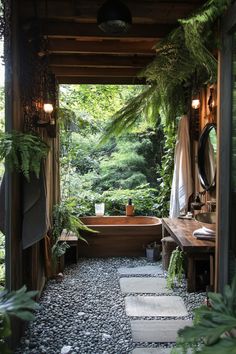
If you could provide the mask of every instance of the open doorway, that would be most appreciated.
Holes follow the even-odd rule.
[[[63,200],[67,199],[74,204],[78,216],[87,216],[94,215],[94,203],[105,202],[105,215],[125,215],[125,206],[129,198],[133,200],[135,207],[135,215],[145,215],[166,216],[169,208],[167,200],[163,194],[163,188],[159,188],[162,183],[171,185],[171,176],[163,182],[162,169],[162,162],[166,145],[165,127],[157,111],[155,120],[151,120],[148,114],[140,114],[139,120],[130,122],[130,128],[123,131],[111,122],[111,117],[125,105],[127,101],[144,89],[141,85],[60,85],[60,112],[62,124],[60,133],[61,145],[61,194]],[[173,158],[168,160],[170,171],[173,165]],[[169,144],[174,147],[173,140]],[[166,194],[171,191],[165,189]]]

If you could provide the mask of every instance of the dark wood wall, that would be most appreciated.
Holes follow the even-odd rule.
[[[200,135],[205,126],[209,123],[217,123],[217,109],[218,105],[217,94],[217,85],[213,85],[212,87],[208,86],[201,89],[200,96],[200,106],[199,110],[194,111],[194,110],[191,111],[190,126],[191,147],[192,163],[192,172],[194,184],[194,193],[200,192],[205,194],[202,195],[203,202],[207,203],[207,201],[216,200],[216,189],[213,189],[212,191],[204,193],[204,189],[201,186],[198,174],[198,167],[197,163],[198,151],[198,144]],[[210,90],[213,86],[213,92],[214,106],[212,112],[209,109],[208,102],[210,95]]]
[[[5,197],[6,201],[6,258],[7,288],[10,290],[17,289],[25,283],[29,289],[42,290],[46,277],[50,272],[48,265],[48,260],[46,256],[49,252],[49,245],[46,241],[47,234],[44,239],[23,251],[22,246],[22,175],[6,171],[6,193]],[[19,2],[15,0],[9,1],[10,16],[7,19],[9,28],[6,32],[7,34],[5,47],[6,63],[6,130],[9,131],[15,130],[22,131],[24,126],[23,117],[23,110],[21,97],[22,91],[21,81],[20,75],[22,71],[20,56],[20,45],[21,41],[19,27]],[[52,222],[52,208],[54,204],[58,202],[60,196],[59,179],[59,158],[58,154],[59,146],[59,137],[53,138],[48,137],[45,130],[40,128],[38,132],[51,148],[45,163],[45,168],[47,187],[47,211],[48,219]]]

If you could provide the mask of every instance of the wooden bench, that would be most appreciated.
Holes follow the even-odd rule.
[[[74,248],[74,262],[77,263],[78,261],[78,240],[77,236],[76,236],[71,233],[67,234],[66,232],[62,232],[62,233],[59,239],[59,242],[67,242],[70,247],[70,248]],[[59,266],[60,272],[63,272],[65,264],[65,254],[60,257]]]
[[[192,235],[194,230],[198,229],[202,226],[196,221],[191,219],[167,218],[162,218],[162,237],[169,235],[174,239],[179,246],[182,251],[186,254],[188,264],[187,269],[187,283],[188,291],[191,292],[196,291],[196,267],[197,261],[209,260],[210,266],[210,286],[214,286],[214,264],[215,242],[206,240],[198,240]]]

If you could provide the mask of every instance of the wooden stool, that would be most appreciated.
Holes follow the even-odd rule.
[[[163,268],[164,270],[168,270],[170,260],[172,252],[176,249],[177,245],[177,244],[170,235],[166,237],[162,238],[162,262]]]

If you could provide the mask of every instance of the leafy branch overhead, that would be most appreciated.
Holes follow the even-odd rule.
[[[14,131],[16,132],[10,133],[0,133],[0,160],[5,159],[6,164],[10,170],[15,170],[23,173],[24,177],[29,181],[31,172],[35,173],[38,178],[39,176],[41,160],[47,156],[49,149],[48,145],[37,136],[35,135],[18,132]]]
[[[117,112],[107,127],[104,134],[107,140],[111,135],[118,135],[132,128],[148,107],[149,111],[149,119],[151,114],[153,119],[157,119],[157,112],[163,116],[168,124],[187,111],[187,100],[186,93],[189,93],[191,86],[193,77],[196,76],[199,87],[203,86],[204,84],[216,82],[217,78],[217,60],[212,52],[217,48],[217,36],[215,32],[214,24],[218,18],[228,7],[230,0],[208,0],[198,11],[188,18],[179,20],[180,26],[169,34],[166,38],[156,44],[156,57],[139,75],[139,77],[144,77],[152,87],[145,88],[143,92],[129,101],[127,105]],[[154,108],[150,109],[154,104]]]

